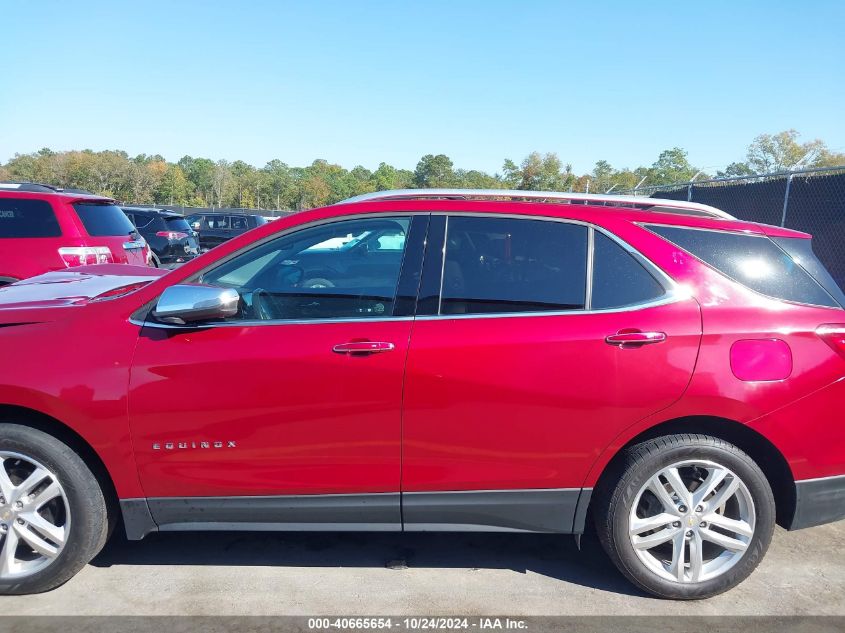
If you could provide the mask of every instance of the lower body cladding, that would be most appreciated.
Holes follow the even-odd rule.
[[[127,537],[131,540],[141,539],[148,533],[158,531],[230,530],[261,531],[492,531],[579,534],[583,532],[592,489],[543,489],[535,490],[473,491],[268,496],[124,499],[120,501]]]
[[[825,524],[845,518],[845,475],[815,479],[796,481],[796,506],[794,516],[788,529],[797,529]]]

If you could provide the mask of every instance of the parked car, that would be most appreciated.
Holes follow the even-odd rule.
[[[709,597],[741,583],[765,556],[776,523],[793,530],[845,518],[845,309],[845,296],[812,253],[810,236],[791,230],[741,221],[709,206],[679,201],[518,191],[413,190],[381,192],[283,218],[237,238],[167,274],[150,268],[104,265],[53,272],[0,290],[0,348],[8,362],[0,364],[0,593],[46,591],[68,580],[98,552],[119,517],[130,539],[172,530],[312,530],[503,531],[581,534],[591,525],[623,575],[655,596],[685,599]]]
[[[149,249],[132,224],[111,199],[91,194],[59,189],[38,183],[0,183],[0,286],[43,273],[75,266],[103,263],[122,263],[146,265]]]
[[[199,235],[200,246],[203,251],[213,248],[249,230],[266,224],[267,220],[263,216],[255,214],[229,213],[201,213],[185,217],[189,224]]]
[[[190,226],[183,215],[165,210],[123,206],[123,211],[132,222],[151,248],[151,263],[157,267],[171,268],[187,261],[198,255],[199,251],[198,235]]]

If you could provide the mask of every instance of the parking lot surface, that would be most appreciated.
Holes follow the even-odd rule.
[[[389,534],[175,533],[152,535],[141,542],[127,542],[118,533],[94,562],[63,587],[38,596],[0,597],[4,615],[92,615],[111,614],[142,615],[488,615],[649,615],[672,614],[697,615],[845,615],[845,521],[830,525],[792,533],[778,529],[769,553],[753,576],[733,591],[705,601],[682,603],[653,599],[633,588],[613,567],[594,538],[586,537],[580,553],[572,537],[551,535],[471,534]]]

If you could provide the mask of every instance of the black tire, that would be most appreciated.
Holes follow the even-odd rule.
[[[95,477],[83,461],[71,448],[54,437],[38,430],[18,424],[2,422],[0,426],[0,452],[16,453],[33,459],[55,474],[64,490],[71,517],[71,524],[64,547],[48,566],[27,576],[7,579],[0,578],[0,595],[30,594],[48,591],[65,583],[86,565],[103,547],[107,539],[109,528],[107,505],[102,491]]]
[[[770,485],[760,468],[746,453],[726,441],[710,436],[695,434],[680,434],[661,437],[630,447],[604,479],[597,491],[593,513],[599,539],[610,558],[623,574],[640,589],[662,598],[688,600],[708,598],[733,588],[747,578],[763,558],[770,544],[775,524],[775,504]],[[629,516],[637,494],[649,479],[666,467],[685,460],[705,460],[714,462],[729,469],[745,484],[754,504],[755,529],[746,549],[734,566],[715,577],[699,582],[682,582],[666,579],[650,569],[637,555],[628,533]]]

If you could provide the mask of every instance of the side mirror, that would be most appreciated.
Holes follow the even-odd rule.
[[[199,231],[201,226],[200,222],[193,222],[191,226],[195,231]]]
[[[153,313],[156,319],[162,322],[181,325],[202,321],[227,318],[237,315],[239,306],[240,297],[238,292],[232,288],[222,288],[197,284],[182,284],[172,286],[166,289],[159,298]]]

